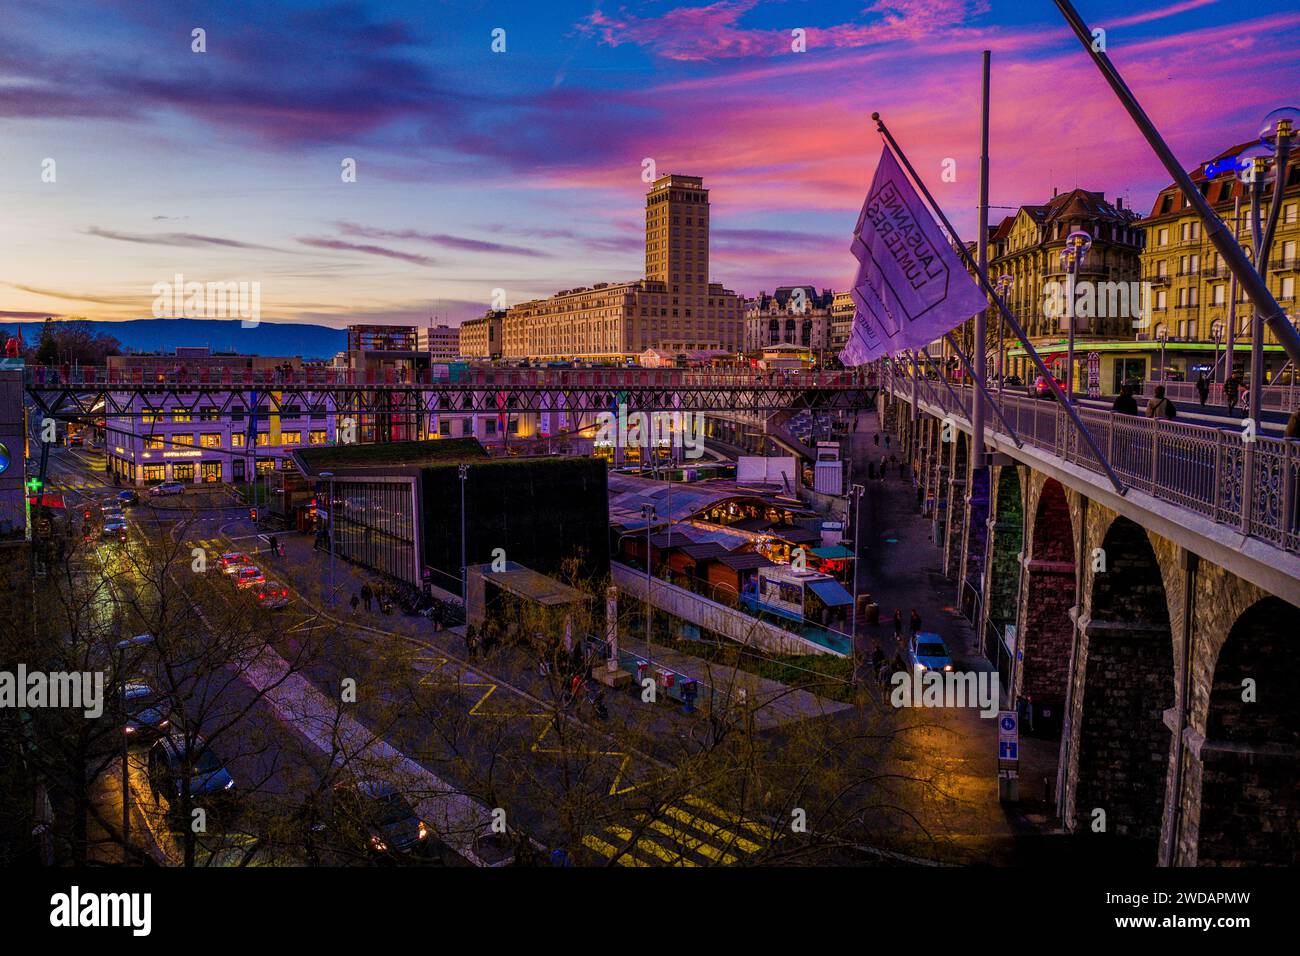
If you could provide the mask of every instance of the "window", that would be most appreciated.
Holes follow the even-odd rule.
[[[328,443],[327,431],[323,429],[314,429],[309,432],[309,445],[324,445]]]
[[[281,433],[281,445],[286,446],[296,446],[301,444],[301,437],[302,433],[299,431],[285,431]]]
[[[206,448],[218,448],[222,446],[222,437],[220,433],[203,433],[200,438],[200,446]]]
[[[268,432],[257,432],[256,437],[256,446],[259,447],[269,446],[270,442],[270,437]]]
[[[1168,244],[1168,228],[1161,228],[1157,234],[1157,244],[1160,246],[1164,246]]]
[[[146,482],[161,482],[165,480],[165,466],[161,465],[145,465],[143,468],[143,477]]]
[[[147,450],[161,449],[163,446],[163,441],[161,437],[154,435],[150,435],[144,439],[144,448]]]
[[[171,436],[171,443],[175,445],[194,446],[194,435],[191,433],[181,433]]]
[[[182,409],[173,409],[171,413],[171,420],[175,423],[187,423],[192,421],[192,415],[189,411]]]
[[[232,448],[235,447],[245,447],[245,435],[241,433],[232,433],[230,443]]]
[[[1288,276],[1282,278],[1280,286],[1282,299],[1287,300],[1293,299],[1295,295],[1295,281],[1294,277]]]

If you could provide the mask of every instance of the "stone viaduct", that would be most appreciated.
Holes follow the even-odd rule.
[[[882,420],[902,438],[917,477],[919,506],[932,518],[945,573],[956,582],[959,606],[980,632],[984,653],[1001,673],[1007,705],[1022,695],[1033,700],[1036,718],[1061,738],[1054,794],[1058,816],[1069,831],[1098,840],[1134,863],[1184,866],[1295,865],[1300,859],[1300,584],[1295,553],[1258,547],[1230,529],[1219,533],[1142,494],[1118,495],[1108,482],[1027,445],[1019,449],[1002,435],[989,434],[987,467],[972,469],[968,422],[920,401],[914,417],[908,394],[881,393]],[[1104,833],[1093,825],[1104,812]]]

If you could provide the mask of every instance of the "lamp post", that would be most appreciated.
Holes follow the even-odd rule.
[[[320,472],[320,477],[328,479],[329,505],[327,512],[329,535],[329,604],[336,605],[335,581],[335,515],[334,472]]]
[[[1067,329],[1066,397],[1069,402],[1074,403],[1074,351],[1075,329],[1075,288],[1078,273],[1085,262],[1092,242],[1091,234],[1077,229],[1066,236],[1066,243],[1060,254],[1060,261],[1067,274]]]
[[[1003,381],[1005,377],[1005,357],[1004,320],[999,309],[998,324],[998,361],[997,366],[999,399],[1003,391]],[[1008,274],[1003,274],[998,277],[994,290],[999,299],[1006,305],[1006,300],[1014,281],[1013,277]]]
[[[857,664],[857,624],[858,602],[859,556],[860,532],[860,506],[861,498],[864,492],[864,486],[860,484],[852,484],[850,494],[854,502],[854,517],[853,521],[854,531],[853,588],[853,602],[851,616],[851,649],[853,657],[854,666],[852,670],[852,678],[856,680]]]
[[[652,616],[651,593],[651,546],[650,541],[652,524],[657,515],[655,507],[650,504],[642,504],[641,509],[642,518],[646,523],[646,550],[645,554],[646,576],[646,633],[647,663],[651,662],[652,654]]]
[[[461,571],[461,588],[462,606],[468,616],[467,583],[467,574],[466,505],[466,484],[469,466],[463,463],[458,466],[458,475],[460,483],[460,517]]]
[[[1280,216],[1295,125],[1300,121],[1300,109],[1284,107],[1272,111],[1265,117],[1260,132],[1260,142],[1244,151],[1238,158],[1239,176],[1251,186],[1251,203],[1250,218],[1256,268],[1261,278],[1267,281],[1270,250]],[[1257,308],[1252,318],[1251,361],[1248,414],[1253,422],[1259,422],[1262,405],[1262,390],[1264,383],[1263,352],[1264,318]],[[1262,222],[1261,206],[1266,182],[1271,181],[1273,188],[1267,223]]]
[[[1164,384],[1166,376],[1166,362],[1165,353],[1168,335],[1167,329],[1162,327],[1158,334],[1158,340],[1160,344],[1160,358],[1159,381]]]

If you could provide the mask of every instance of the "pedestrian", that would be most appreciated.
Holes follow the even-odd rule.
[[[1203,372],[1198,377],[1196,384],[1196,389],[1201,407],[1205,406],[1208,399],[1210,388],[1208,379]]]
[[[1289,415],[1283,438],[1290,439],[1295,439],[1300,438],[1300,406]]]
[[[901,638],[903,627],[901,609],[896,608],[893,615],[894,635],[896,639]]]
[[[1115,412],[1128,415],[1138,415],[1138,410],[1136,400],[1133,393],[1132,383],[1126,382],[1122,385],[1119,393],[1115,399],[1112,407]]]
[[[873,674],[878,674],[885,661],[885,656],[878,640],[874,644],[873,651],[871,657],[871,665]]]
[[[919,632],[922,625],[922,620],[917,610],[914,607],[911,611],[910,620],[911,635],[916,636]]]
[[[279,552],[278,545],[277,536],[273,534],[269,536],[269,543],[271,552],[273,556],[278,556]]]
[[[1155,388],[1154,396],[1148,404],[1146,411],[1146,417],[1153,419],[1161,418],[1169,420],[1175,419],[1177,415],[1176,406],[1165,396],[1165,388],[1162,384]]]
[[[886,477],[886,461],[882,458],[879,469],[878,476],[879,481],[883,482]]]
[[[1240,382],[1235,370],[1224,383],[1223,388],[1224,397],[1228,414],[1233,414],[1237,403],[1240,390]]]
[[[355,616],[360,601],[356,592],[354,591],[349,602],[352,615]]]
[[[889,433],[885,433],[884,438],[884,442],[887,449],[891,447],[891,438]]]
[[[371,612],[372,608],[373,592],[369,584],[368,582],[362,585],[360,593],[365,606],[367,613]]]
[[[874,462],[868,461],[868,480],[875,480],[876,476]]]
[[[907,477],[907,473],[906,464],[901,460],[899,460],[898,465],[898,471],[900,479]]]
[[[876,446],[880,446],[880,434],[878,431],[874,436],[874,443]]]
[[[476,659],[478,637],[475,625],[469,623],[465,630],[464,638],[466,647],[467,656],[472,659]]]

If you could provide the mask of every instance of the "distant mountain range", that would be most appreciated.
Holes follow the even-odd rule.
[[[213,350],[265,356],[299,356],[305,359],[331,359],[338,352],[346,348],[346,334],[344,330],[313,324],[276,323],[263,320],[253,328],[243,328],[237,319],[203,319],[163,318],[120,321],[101,321],[85,320],[94,332],[113,336],[121,342],[124,350],[139,352],[173,351],[177,346],[208,346]],[[34,344],[39,337],[42,321],[6,322],[0,321],[0,329],[7,331],[21,328],[25,343]]]

